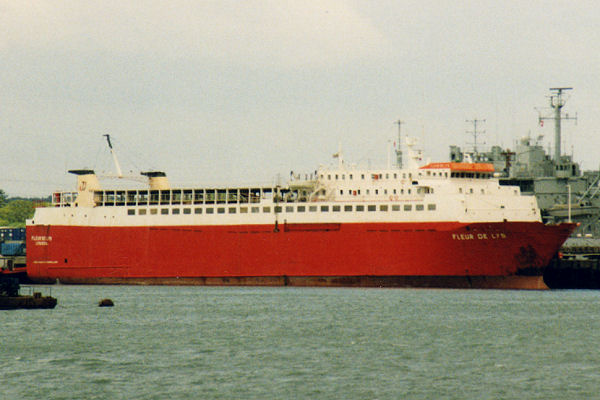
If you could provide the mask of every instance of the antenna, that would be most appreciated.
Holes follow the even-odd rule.
[[[123,177],[122,173],[116,154],[113,149],[109,134],[105,134],[102,136],[106,137],[108,145],[114,161],[117,172],[117,176],[118,178],[122,178]]]
[[[402,143],[401,138],[401,125],[405,122],[403,121],[399,120],[394,123],[398,125],[398,145],[395,151],[396,155],[396,164],[398,168],[402,168],[403,162],[402,158],[401,143]]]
[[[569,117],[567,113],[563,118],[561,111],[566,102],[563,98],[563,91],[572,90],[572,87],[556,87],[548,89],[553,92],[550,97],[550,107],[554,109],[553,116],[545,117],[539,116],[539,122],[543,127],[543,120],[548,119],[553,119],[555,124],[555,149],[554,159],[557,164],[560,160],[561,154],[561,120],[564,119],[568,120],[572,119],[577,121],[577,115],[574,117]]]
[[[472,123],[473,125],[473,131],[466,131],[466,133],[472,134],[474,139],[473,145],[474,145],[473,151],[476,159],[478,158],[477,141],[478,134],[479,135],[485,133],[485,129],[484,131],[478,131],[477,128],[478,123],[485,123],[486,121],[485,119],[481,120],[475,118],[472,120],[466,120],[467,123]]]

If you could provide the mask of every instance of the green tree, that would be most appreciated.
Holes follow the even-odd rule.
[[[25,225],[26,219],[32,218],[35,210],[34,203],[27,200],[14,200],[12,201],[8,201],[4,206],[0,208],[0,225],[6,226],[7,225],[13,227],[24,227]]]
[[[4,207],[2,206],[6,205],[7,200],[7,196],[5,192],[1,189],[0,190],[0,207]]]

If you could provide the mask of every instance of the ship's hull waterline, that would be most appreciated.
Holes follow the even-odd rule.
[[[336,223],[267,225],[94,227],[90,226],[32,225],[27,228],[28,276],[35,282],[43,283],[56,282],[78,284],[243,285],[260,286],[329,286],[535,289],[547,289],[542,279],[542,271],[574,228],[574,224],[546,225],[539,222],[482,222],[476,223],[438,222],[434,223]]]

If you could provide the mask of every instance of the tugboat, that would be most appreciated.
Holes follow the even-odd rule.
[[[31,295],[20,295],[20,285],[17,278],[9,277],[0,277],[0,310],[25,309],[51,309],[55,307],[57,303],[56,298],[49,296],[42,296],[40,292],[35,292]]]

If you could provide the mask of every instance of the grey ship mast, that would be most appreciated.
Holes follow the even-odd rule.
[[[399,120],[394,123],[398,125],[398,145],[395,151],[396,155],[396,164],[397,168],[402,168],[403,164],[402,156],[401,143],[402,143],[401,138],[401,125],[405,122],[403,121]]]
[[[561,119],[571,120],[570,119],[577,121],[577,115],[574,117],[569,117],[567,113],[562,117],[562,107],[565,105],[566,101],[563,97],[563,91],[572,90],[572,87],[558,87],[550,89],[553,93],[550,97],[550,105],[553,110],[553,116],[545,117],[539,116],[539,121],[542,126],[543,124],[543,120],[550,119],[554,119],[555,135],[554,159],[557,164],[560,163],[561,151]]]
[[[479,123],[484,123],[487,121],[484,119],[482,120],[474,118],[473,120],[466,120],[467,123],[472,123],[473,125],[473,129],[472,131],[468,131],[465,133],[472,134],[474,139],[473,146],[473,150],[474,160],[472,161],[476,162],[479,161],[478,151],[477,146],[477,137],[481,134],[485,133],[485,130],[481,131],[476,130]]]

